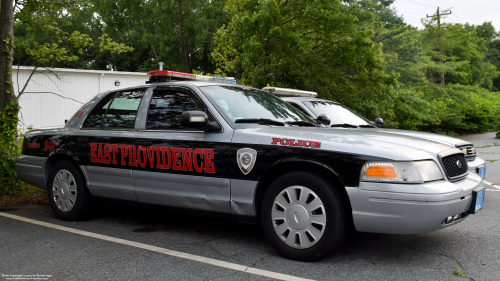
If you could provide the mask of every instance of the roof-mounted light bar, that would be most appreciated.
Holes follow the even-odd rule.
[[[317,93],[316,92],[306,91],[294,89],[285,88],[271,87],[265,87],[261,89],[277,96],[298,97],[316,97]]]
[[[147,73],[149,80],[145,83],[163,82],[178,81],[199,81],[216,82],[223,83],[236,84],[236,80],[234,78],[228,77],[227,78],[206,76],[187,73],[178,72],[166,70],[154,70],[156,71],[151,71]]]

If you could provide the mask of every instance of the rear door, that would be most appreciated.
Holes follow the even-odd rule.
[[[182,127],[179,120],[180,115],[184,112],[198,110],[207,112],[211,121],[215,120],[204,104],[194,92],[188,88],[180,87],[156,87],[150,97],[147,112],[147,117],[142,128],[138,130],[135,139],[137,154],[137,163],[133,171],[136,195],[139,202],[158,204],[195,209],[230,213],[230,182],[227,176],[231,134],[222,132],[208,132]]]
[[[137,201],[134,190],[134,182],[132,174],[133,160],[129,155],[135,155],[134,137],[136,132],[135,126],[138,109],[146,89],[141,88],[130,90],[113,92],[105,96],[93,109],[82,124],[80,129],[76,130],[71,139],[72,149],[83,165],[88,181],[88,187],[93,195],[97,196]]]

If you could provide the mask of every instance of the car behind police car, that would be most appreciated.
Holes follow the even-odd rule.
[[[324,257],[340,246],[346,237],[351,223],[359,231],[399,234],[414,234],[438,230],[459,222],[482,207],[484,192],[482,177],[468,172],[463,151],[438,142],[408,136],[377,132],[334,130],[315,127],[312,119],[274,96],[256,89],[234,84],[200,81],[214,78],[166,71],[150,72],[151,83],[100,94],[86,104],[61,128],[32,130],[25,136],[22,155],[15,160],[18,177],[25,182],[48,190],[51,207],[59,218],[73,221],[87,215],[94,205],[95,199],[101,197],[188,209],[223,216],[230,216],[238,220],[261,221],[267,238],[281,255],[295,260],[310,261]],[[164,82],[175,79],[184,81]]]
[[[434,141],[457,148],[463,151],[468,163],[469,170],[478,174],[484,179],[486,170],[486,162],[481,158],[477,157],[474,145],[472,143],[456,138],[443,135],[425,132],[396,129],[378,128],[383,124],[382,119],[378,118],[373,122],[371,122],[355,112],[339,103],[327,100],[316,98],[317,94],[314,92],[291,89],[271,87],[266,87],[262,89],[279,97],[311,118],[315,119],[322,115],[327,117],[332,122],[328,126],[336,128],[363,130],[410,136]]]

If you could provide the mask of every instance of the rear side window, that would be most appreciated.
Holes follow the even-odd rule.
[[[162,129],[184,129],[186,128],[180,125],[180,115],[186,111],[203,111],[202,107],[199,102],[196,101],[193,95],[183,90],[167,89],[157,89],[153,94],[149,107],[146,128],[155,130]]]
[[[139,90],[118,92],[106,96],[92,111],[87,118],[82,127],[85,128],[124,128],[133,129],[135,125],[135,121],[140,103],[145,92],[144,88]]]

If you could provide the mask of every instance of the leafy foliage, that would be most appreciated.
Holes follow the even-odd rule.
[[[0,112],[0,121],[2,133],[0,136],[0,195],[13,193],[19,185],[16,174],[15,165],[15,157],[20,155],[20,146],[18,146],[16,141],[18,136],[17,129],[18,118],[17,114],[18,106],[16,102],[12,101],[6,105],[4,110]]]

